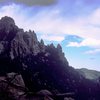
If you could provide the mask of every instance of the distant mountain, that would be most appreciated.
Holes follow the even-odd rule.
[[[100,76],[100,72],[99,71],[91,70],[84,68],[80,68],[82,69],[77,69],[78,72],[86,78],[88,79],[95,80],[99,78]]]
[[[22,77],[26,86],[30,92],[36,93],[37,91],[44,90],[48,90],[52,93],[54,94],[63,93],[70,93],[68,92],[74,93],[74,99],[77,100],[100,100],[100,82],[95,82],[91,80],[87,79],[76,70],[72,67],[69,64],[62,50],[62,48],[60,44],[58,44],[56,48],[53,44],[45,45],[43,40],[39,41],[38,40],[35,32],[30,30],[25,32],[23,29],[21,29],[17,26],[12,18],[6,16],[2,18],[1,17],[0,24],[0,76],[5,76],[10,72],[19,73]],[[62,99],[56,99],[59,100],[64,100]]]

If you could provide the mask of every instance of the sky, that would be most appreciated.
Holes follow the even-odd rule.
[[[92,69],[100,71],[100,60],[99,62],[100,56],[100,0],[0,0],[0,18],[6,16],[12,17],[15,21],[16,25],[18,25],[18,27],[22,28],[26,31],[30,30],[28,29],[34,30],[37,35],[38,39],[43,39],[46,45],[47,44],[54,43],[55,45],[59,43],[61,45],[69,64],[75,68],[85,68]]]

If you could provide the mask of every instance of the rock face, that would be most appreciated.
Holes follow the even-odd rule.
[[[14,20],[12,18],[5,16],[7,17],[3,17],[0,21],[0,41],[4,41],[2,40],[8,41],[12,40],[16,33],[18,29],[18,28],[15,24]]]
[[[11,41],[11,49],[10,54],[12,59],[19,56],[25,57],[26,55],[31,54],[35,55],[40,52],[40,50],[37,39],[36,35],[33,30],[33,33],[32,31],[26,32],[25,32],[22,30],[21,30],[16,34],[15,38]]]
[[[38,41],[36,35],[34,31],[24,32],[23,29],[19,29],[15,24],[14,20],[12,18],[5,16],[7,17],[3,17],[0,21],[0,54],[3,54],[5,51],[11,59],[13,59],[19,56],[22,56],[23,57],[29,54],[31,54],[35,55],[40,52],[40,49]]]
[[[1,76],[0,79],[0,100],[18,100],[19,96],[25,92],[23,90],[25,86],[22,76],[16,73],[9,73],[5,76]]]
[[[30,92],[32,92],[36,93],[41,90],[48,90],[52,93],[54,94],[70,92],[74,92],[75,94],[74,98],[77,100],[91,100],[95,99],[96,100],[100,100],[100,94],[99,96],[100,90],[100,84],[86,79],[76,71],[73,67],[69,66],[69,64],[66,58],[65,57],[61,47],[59,43],[56,48],[53,44],[48,45],[44,45],[43,39],[39,42],[36,35],[34,31],[24,32],[24,30],[17,27],[15,24],[14,20],[12,18],[5,16],[7,17],[3,17],[0,21],[0,76],[3,75],[1,76],[7,75],[7,73],[12,72],[20,74],[22,77],[24,82],[22,82],[21,76],[17,77],[17,82],[16,79],[12,81],[17,84],[19,80],[23,86],[27,87]],[[15,75],[12,73],[13,74],[8,74],[8,79]],[[14,88],[12,91],[16,91]],[[62,98],[60,99],[56,99],[58,100],[62,100]],[[23,99],[21,100],[24,100],[24,96]]]

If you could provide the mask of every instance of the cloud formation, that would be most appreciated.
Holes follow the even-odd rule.
[[[58,1],[56,0],[0,0],[0,3],[10,3],[8,2],[13,3],[23,4],[29,6],[46,6],[54,4]]]
[[[100,49],[95,49],[87,51],[86,50],[85,54],[96,54],[100,53]]]
[[[64,40],[65,38],[66,37],[62,36],[57,35],[59,36],[55,35],[51,34],[53,35],[48,36],[50,35],[42,35],[41,38],[47,41],[55,41],[60,42]]]
[[[85,39],[81,42],[70,42],[67,46],[77,47],[81,47],[85,46],[93,48],[100,48],[100,40],[99,40],[88,38],[86,39]]]
[[[80,16],[76,18],[77,17],[69,18],[65,18],[65,17],[61,15],[61,9],[55,7],[48,9],[42,9],[35,13],[34,14],[35,10],[34,9],[30,9],[30,7],[26,7],[15,4],[9,4],[11,5],[6,5],[1,7],[0,12],[0,18],[4,16],[9,16],[13,18],[18,26],[27,30],[32,29],[30,30],[35,30],[38,35],[39,32],[40,37],[44,39],[44,40],[57,41],[62,41],[64,40],[66,35],[73,35],[78,36],[84,39],[79,43],[75,42],[71,42],[67,45],[70,46],[79,47],[86,46],[91,47],[97,49],[99,49],[100,47],[100,8],[95,9],[90,13],[84,16]],[[31,17],[30,15],[31,13]]]
[[[38,32],[49,34],[52,33],[56,34],[60,34],[65,35],[65,34],[74,35],[84,38],[89,38],[98,39],[99,41],[100,37],[99,34],[100,30],[99,25],[100,27],[100,8],[99,8],[95,10],[93,11],[95,12],[89,13],[91,14],[84,17],[80,17],[71,19],[63,18],[64,17],[60,15],[61,10],[59,9],[54,8],[50,9],[42,10],[38,12],[35,14],[32,15],[34,16],[29,16],[30,11],[29,10],[28,8],[22,7],[18,5],[14,4],[10,4],[12,5],[8,5],[1,7],[0,12],[0,17],[5,16],[5,15],[10,16],[14,18],[18,26],[22,27],[27,30],[30,29],[34,29]],[[32,12],[31,10],[31,13],[34,13],[34,8]]]
[[[100,65],[100,60],[99,62],[100,56],[99,57],[100,53],[100,0],[55,0],[60,2],[55,3],[55,2],[43,4],[43,1],[42,3],[42,4],[36,1],[41,1],[43,0],[32,0],[37,2],[32,4],[30,4],[29,0],[25,1],[27,0],[21,1],[23,0],[0,0],[0,18],[5,16],[9,16],[13,18],[14,19],[17,26],[24,29],[26,31],[28,31],[30,29],[35,31],[37,35],[39,40],[42,38],[45,42],[46,44],[54,42],[52,43],[56,43],[54,44],[61,43],[64,52],[70,63],[70,65],[78,67],[86,67],[95,69],[100,70],[99,66],[97,65]],[[96,58],[96,60],[94,60],[91,62],[89,58]],[[83,60],[84,62],[85,60],[85,66],[84,64]],[[46,0],[47,2],[49,1],[47,0]],[[66,47],[67,44],[67,49]]]

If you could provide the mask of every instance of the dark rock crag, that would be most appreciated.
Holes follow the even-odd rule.
[[[59,43],[56,48],[53,44],[47,45],[44,44],[43,40],[39,41],[38,40],[36,35],[34,31],[29,30],[28,32],[24,32],[24,30],[19,28],[15,23],[13,19],[9,17],[6,16],[6,17],[1,18],[0,23],[0,75],[3,76],[11,72],[17,73],[21,75],[25,84],[25,88],[26,86],[30,92],[36,93],[41,90],[48,90],[53,94],[57,94],[61,93],[72,92],[76,95],[74,95],[75,100],[100,100],[100,94],[99,96],[100,90],[100,84],[87,79],[78,73],[73,67],[69,66],[69,64],[66,58],[65,57],[61,47]],[[63,100],[61,99],[60,99],[58,100]]]

